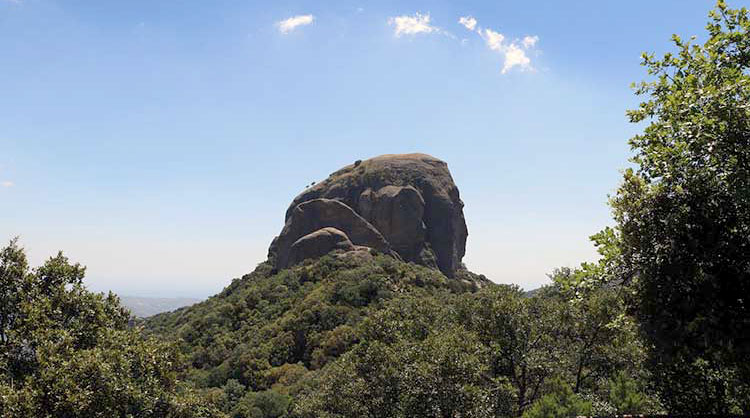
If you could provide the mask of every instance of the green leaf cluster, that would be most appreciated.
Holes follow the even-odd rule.
[[[576,395],[564,381],[558,378],[553,380],[549,384],[549,393],[540,398],[537,402],[522,415],[523,418],[566,418],[570,417],[590,415],[592,410],[592,406],[590,402],[583,400],[580,396]]]

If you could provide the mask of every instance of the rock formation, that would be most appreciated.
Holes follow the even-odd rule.
[[[337,249],[345,251],[350,251],[356,249],[347,235],[347,234],[333,227],[324,227],[302,237],[295,241],[291,246],[289,250],[289,264],[296,264],[306,259],[319,257]]]
[[[445,275],[452,276],[461,265],[468,233],[463,214],[463,203],[445,162],[424,154],[404,154],[400,155],[385,155],[362,161],[358,161],[335,172],[322,182],[309,188],[295,198],[287,210],[285,226],[269,247],[269,258],[277,269],[282,269],[306,259],[320,256],[334,250],[346,251],[364,247],[368,247],[401,259],[440,269]]]

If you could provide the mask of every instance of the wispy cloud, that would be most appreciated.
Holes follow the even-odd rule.
[[[522,45],[523,43],[524,48],[531,48],[535,46],[539,39],[539,37],[537,36],[525,36],[522,40]]]
[[[498,52],[502,52],[505,47],[503,43],[505,39],[504,35],[498,32],[494,31],[490,29],[485,29],[484,32],[480,32],[480,36],[484,38],[487,44],[490,49]]]
[[[504,52],[505,58],[503,67],[501,71],[504,74],[514,67],[517,66],[523,70],[534,70],[530,65],[530,60],[523,49],[519,48],[515,43],[511,43],[505,48]]]
[[[11,181],[9,181],[5,180],[7,181],[2,181],[0,184],[3,188],[10,188],[14,186],[15,184]]]
[[[278,30],[283,34],[287,34],[294,30],[298,27],[312,24],[315,18],[311,13],[306,15],[299,15],[291,17],[276,23]]]
[[[460,17],[458,22],[469,30],[472,31],[476,28],[477,23],[476,19],[470,16],[466,16],[464,17]]]
[[[479,27],[476,19],[470,16],[459,17],[458,23],[468,30],[477,33],[485,42],[488,48],[503,55],[503,66],[500,72],[504,74],[516,67],[523,71],[532,71],[534,70],[527,52],[532,51],[539,40],[538,36],[527,35],[522,40],[516,39],[508,42],[505,35],[492,29]]]
[[[414,16],[404,15],[389,18],[388,23],[394,26],[394,34],[397,38],[403,35],[412,35],[422,33],[427,33],[440,32],[440,29],[430,24],[431,19],[429,13],[423,14],[417,12]]]

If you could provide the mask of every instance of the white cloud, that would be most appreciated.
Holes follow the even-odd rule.
[[[479,27],[476,19],[470,16],[459,17],[459,23],[469,30],[478,34],[485,42],[488,48],[502,55],[503,59],[503,65],[500,73],[505,74],[513,68],[518,68],[524,71],[532,71],[534,70],[527,52],[534,48],[539,40],[538,36],[527,35],[522,40],[516,39],[509,42],[505,35],[492,29]]]
[[[530,59],[526,56],[525,52],[514,43],[512,43],[506,47],[503,52],[504,54],[504,64],[501,72],[504,74],[515,66],[519,66],[523,70],[531,70],[532,68],[530,65]]]
[[[14,186],[14,183],[11,181],[3,181],[0,185],[4,188],[9,188]]]
[[[300,15],[294,16],[276,23],[278,30],[283,34],[287,34],[294,30],[299,26],[302,26],[312,24],[314,20],[314,16],[311,14],[306,15]]]
[[[527,49],[535,46],[539,39],[539,37],[537,36],[525,36],[522,40],[523,47]]]
[[[492,29],[480,27],[477,19],[471,16],[461,16],[457,21],[468,30],[477,33],[484,41],[489,49],[498,53],[503,57],[503,64],[500,73],[505,74],[515,68],[525,71],[533,71],[534,69],[527,53],[533,51],[540,37],[534,35],[528,35],[520,39],[516,38],[511,40],[501,33]],[[396,37],[421,33],[440,33],[458,40],[456,36],[438,27],[431,25],[430,15],[417,12],[415,15],[404,15],[389,18],[388,23],[395,26],[394,33]],[[463,39],[460,43],[464,44],[467,40]]]
[[[396,37],[400,37],[402,35],[412,35],[420,33],[425,33],[440,32],[439,28],[430,25],[430,17],[429,13],[423,15],[418,12],[413,16],[405,15],[389,18],[388,23],[395,26],[395,31],[394,33]]]
[[[458,22],[469,30],[473,32],[477,25],[477,20],[474,18],[470,16],[466,16],[464,17],[460,17]]]
[[[483,35],[484,38],[489,48],[495,51],[502,52],[505,47],[504,47],[503,43],[505,38],[503,34],[497,32],[490,29],[485,29]]]

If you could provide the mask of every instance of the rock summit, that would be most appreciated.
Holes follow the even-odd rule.
[[[287,210],[283,229],[269,247],[269,259],[278,271],[309,258],[315,258],[335,250],[346,251],[373,249],[400,259],[438,269],[451,278],[460,267],[468,234],[459,193],[445,162],[426,154],[391,154],[358,161],[331,174],[327,179],[307,189],[294,199]]]

